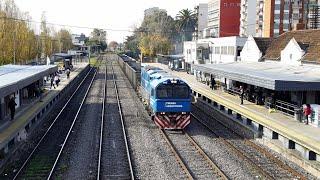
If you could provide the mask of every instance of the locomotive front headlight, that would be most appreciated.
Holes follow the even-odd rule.
[[[186,114],[186,112],[182,112],[182,114]]]

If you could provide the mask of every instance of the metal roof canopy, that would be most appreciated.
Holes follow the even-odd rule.
[[[66,59],[67,58],[71,58],[72,60],[72,55],[65,53],[55,53],[57,54],[53,54],[53,56],[60,57]]]
[[[158,54],[156,55],[164,58],[174,59],[172,60],[176,59],[179,59],[184,58],[184,55],[180,54],[176,55],[166,55]]]
[[[18,90],[23,88],[31,84],[41,78],[57,71],[58,70],[57,66],[53,65],[30,66],[28,65],[3,65],[5,66],[0,66],[0,98],[4,97],[17,91]]]
[[[205,73],[212,74],[220,76],[237,81],[273,90],[278,91],[320,91],[320,66],[309,65],[299,66],[292,66],[284,64],[277,62],[234,62],[235,63],[221,64],[192,65],[194,69]]]

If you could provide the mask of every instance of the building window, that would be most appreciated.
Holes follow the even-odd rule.
[[[227,46],[222,46],[221,49],[221,54],[222,54],[226,55],[227,53]]]
[[[292,60],[292,54],[290,54],[290,60]]]
[[[233,46],[229,46],[228,49],[228,53],[229,55],[233,55],[234,53],[234,47]]]
[[[220,54],[220,47],[215,47],[215,54]]]

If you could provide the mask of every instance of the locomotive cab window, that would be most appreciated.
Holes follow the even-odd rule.
[[[158,99],[172,98],[175,99],[185,99],[189,98],[190,89],[189,88],[187,85],[161,85],[157,87],[156,94]]]
[[[173,92],[174,92],[173,94],[174,98],[179,98],[184,99],[189,98],[189,93],[190,95],[189,88],[189,87],[185,85],[177,85],[173,86]]]

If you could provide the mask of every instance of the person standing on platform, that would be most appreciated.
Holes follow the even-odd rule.
[[[59,84],[60,80],[58,75],[56,74],[54,78],[55,83],[58,88]]]
[[[243,105],[244,91],[243,87],[241,85],[240,87],[240,95],[241,101],[241,105]]]
[[[311,108],[310,104],[306,104],[306,106],[303,111],[305,116],[306,120],[305,124],[308,125],[308,118],[310,114],[311,116]]]
[[[15,119],[14,118],[15,112],[15,108],[17,104],[15,103],[15,99],[16,98],[12,97],[9,102],[8,105],[9,108],[11,113],[11,120]]]
[[[50,88],[51,90],[53,86],[55,90],[54,77],[55,76],[51,75],[50,80],[51,84]]]
[[[67,79],[69,79],[70,75],[70,71],[68,67],[66,71]]]
[[[211,89],[214,90],[215,88],[215,84],[216,84],[215,80],[213,76],[211,76]]]

